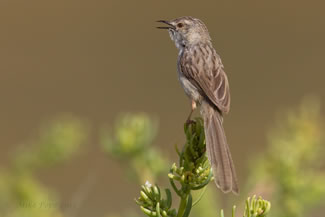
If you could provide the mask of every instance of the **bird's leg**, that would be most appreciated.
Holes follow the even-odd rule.
[[[191,111],[188,117],[186,122],[188,123],[186,124],[189,124],[193,122],[191,119],[192,114],[197,107],[196,102],[193,100],[191,100]]]

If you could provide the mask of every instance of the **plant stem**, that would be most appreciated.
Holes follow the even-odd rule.
[[[183,217],[184,213],[186,209],[187,204],[189,195],[190,195],[191,190],[185,188],[184,190],[183,188],[183,193],[181,197],[181,201],[178,208],[177,215],[176,217]]]
[[[181,199],[177,215],[177,217],[182,217],[185,211],[186,205],[187,205],[187,201],[189,194],[183,194],[185,195],[181,197]]]

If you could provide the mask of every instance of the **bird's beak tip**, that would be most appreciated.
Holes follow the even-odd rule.
[[[158,20],[155,22],[168,23],[168,21],[164,20]]]

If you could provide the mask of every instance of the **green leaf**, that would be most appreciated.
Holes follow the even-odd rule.
[[[159,201],[156,205],[156,208],[157,216],[160,217],[160,205]]]
[[[167,208],[170,209],[172,204],[172,197],[171,192],[167,187],[165,190],[167,198]]]

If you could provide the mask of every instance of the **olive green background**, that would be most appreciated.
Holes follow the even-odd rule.
[[[172,19],[180,16],[189,15],[202,19],[208,27],[215,47],[222,59],[230,82],[232,102],[230,114],[225,118],[225,128],[237,170],[241,179],[245,177],[246,163],[252,153],[262,152],[266,142],[266,132],[272,125],[278,114],[287,109],[298,105],[304,96],[315,95],[323,102],[325,98],[324,76],[325,70],[325,16],[324,11],[325,3],[320,1],[274,0],[270,1],[260,0],[236,1],[232,0],[212,1],[140,1],[94,0],[90,1],[54,0],[32,0],[26,1],[0,0],[0,133],[0,163],[5,166],[10,158],[10,154],[18,145],[30,140],[37,134],[39,125],[62,114],[71,114],[86,120],[92,130],[92,144],[83,154],[66,164],[58,166],[53,170],[39,174],[41,181],[61,193],[61,199],[69,201],[81,182],[91,171],[95,171],[96,183],[89,191],[87,199],[79,212],[79,216],[102,216],[106,213],[117,212],[133,205],[133,199],[138,193],[138,186],[134,185],[122,175],[121,166],[104,155],[99,149],[97,130],[104,125],[111,125],[118,114],[122,112],[146,112],[160,118],[160,128],[157,145],[164,146],[165,154],[175,158],[172,147],[176,143],[180,144],[183,140],[182,127],[190,109],[190,105],[177,80],[176,65],[177,52],[166,31],[155,29],[155,21],[161,19]]]

